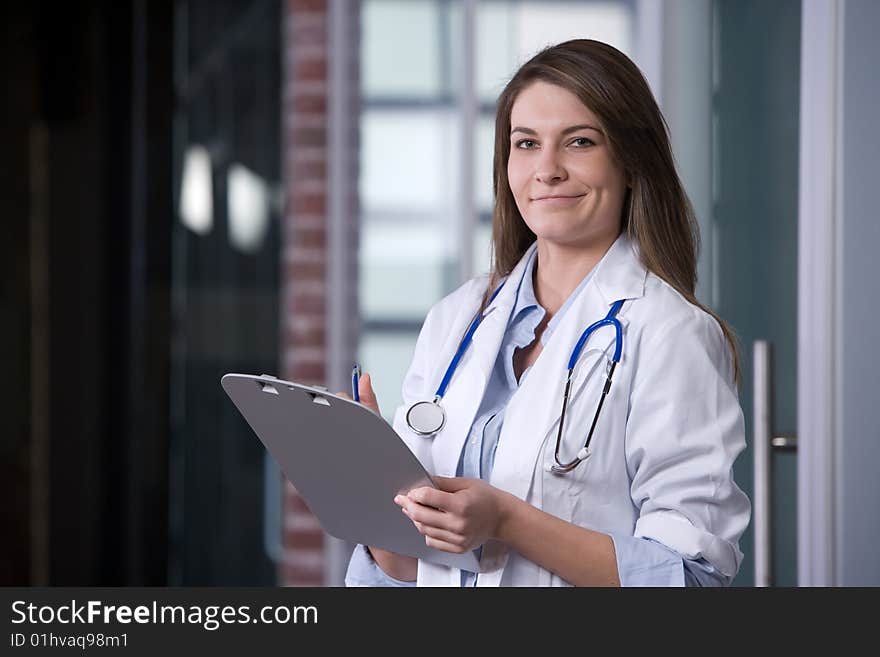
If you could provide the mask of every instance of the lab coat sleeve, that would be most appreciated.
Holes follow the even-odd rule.
[[[652,333],[643,335],[631,392],[626,434],[626,454],[632,502],[640,510],[633,535],[652,539],[670,548],[688,560],[705,560],[729,583],[738,570],[743,558],[738,543],[750,517],[750,502],[734,482],[732,468],[735,459],[745,446],[744,421],[733,379],[730,353],[720,327],[712,317],[692,307],[687,313],[679,312]]]
[[[345,578],[345,587],[409,587],[417,585],[415,581],[404,581],[396,579],[384,572],[372,558],[365,546],[358,544],[352,553]]]

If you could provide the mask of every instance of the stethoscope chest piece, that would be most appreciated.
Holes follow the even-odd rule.
[[[437,400],[433,401],[423,401],[417,402],[410,407],[406,416],[406,421],[411,430],[420,435],[427,436],[431,436],[438,432],[443,426],[445,422],[445,413]]]

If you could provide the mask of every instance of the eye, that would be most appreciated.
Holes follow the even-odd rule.
[[[591,146],[596,144],[591,139],[584,137],[579,137],[574,139],[571,143],[574,145],[581,147],[586,147]]]
[[[516,148],[531,149],[537,143],[533,140],[529,139],[521,139],[515,143]]]

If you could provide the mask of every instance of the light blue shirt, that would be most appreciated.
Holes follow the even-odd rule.
[[[546,315],[546,311],[538,302],[534,292],[533,275],[538,250],[534,250],[519,282],[515,301],[492,373],[459,460],[456,476],[489,480],[507,404],[517,387],[523,383],[531,368],[526,369],[517,382],[513,367],[513,359],[516,349],[526,347],[534,341],[536,329]],[[617,559],[619,578],[622,586],[716,586],[729,584],[729,580],[704,560],[688,560],[666,546],[647,538],[611,534]],[[352,554],[345,580],[347,586],[413,586],[416,582],[405,582],[392,578],[379,568],[362,545],[358,545]],[[541,345],[545,346],[572,302],[588,283],[592,275],[591,270],[548,323],[541,336]],[[461,586],[475,586],[478,575],[462,570]]]

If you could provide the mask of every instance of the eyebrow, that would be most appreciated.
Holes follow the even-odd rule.
[[[561,134],[564,135],[581,130],[586,129],[593,130],[603,135],[602,131],[595,127],[587,124],[581,124],[568,127],[563,130]],[[516,132],[521,132],[528,135],[537,135],[537,132],[530,128],[517,126],[511,130],[511,135]]]

